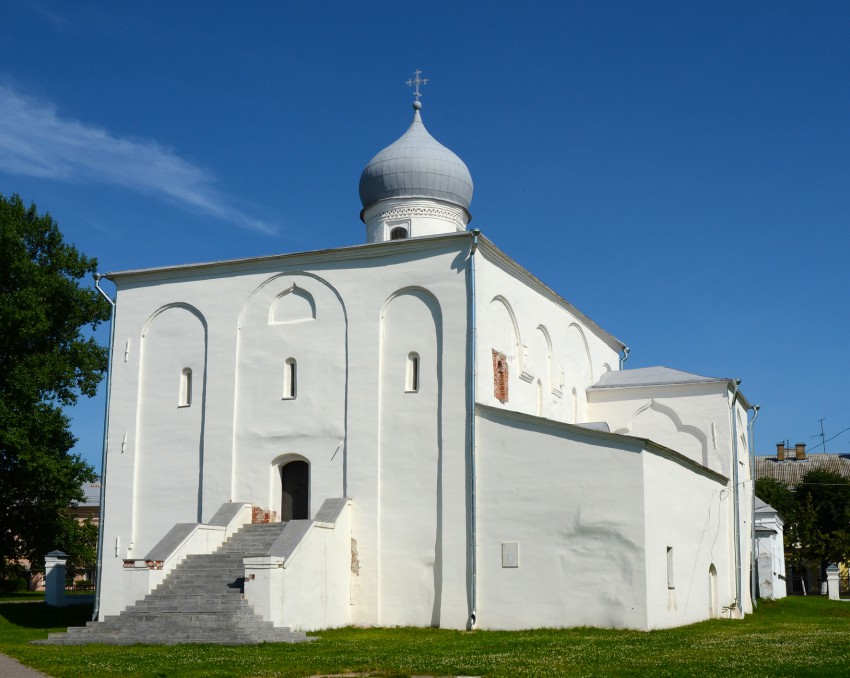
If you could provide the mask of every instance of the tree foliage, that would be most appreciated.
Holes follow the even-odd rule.
[[[845,562],[850,560],[850,480],[837,473],[816,469],[806,473],[798,487],[792,491],[787,485],[772,478],[761,478],[756,481],[756,495],[777,510],[785,520],[784,539],[786,558],[796,566],[802,566],[814,562],[820,565],[832,562]]]
[[[66,561],[66,578],[70,584],[76,576],[82,576],[89,579],[96,566],[97,552],[98,526],[90,518],[80,521],[73,518],[63,521],[61,531],[56,542],[61,544],[60,549],[69,555]]]
[[[76,531],[66,510],[71,502],[82,500],[81,482],[94,480],[94,470],[77,455],[69,453],[75,442],[62,408],[74,404],[80,395],[93,396],[106,368],[107,350],[82,332],[109,318],[109,305],[93,290],[82,287],[79,281],[96,270],[96,260],[83,255],[73,246],[64,242],[56,222],[48,214],[39,215],[34,204],[26,207],[18,196],[0,197],[0,384],[0,546],[0,579],[4,576],[8,561],[25,557],[38,566],[46,552],[62,546]]]
[[[811,558],[830,563],[846,562],[850,557],[850,480],[837,473],[815,469],[808,472],[795,492],[802,519],[807,519],[811,526],[808,530],[808,554]]]

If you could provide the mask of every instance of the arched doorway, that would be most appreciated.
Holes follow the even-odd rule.
[[[296,460],[281,466],[280,470],[282,487],[281,498],[281,521],[309,519],[309,465],[306,461]]]

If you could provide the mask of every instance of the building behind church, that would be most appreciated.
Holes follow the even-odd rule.
[[[473,184],[466,165],[425,130],[417,99],[412,123],[404,135],[373,158],[359,180],[366,243],[353,247],[107,274],[117,290],[112,346],[98,618],[119,614],[181,568],[188,558],[213,552],[247,523],[283,523],[272,544],[244,552],[240,585],[255,614],[276,626],[307,630],[354,624],[506,629],[584,625],[644,629],[672,627],[718,616],[739,617],[750,610],[752,489],[748,431],[750,405],[733,379],[704,377],[665,367],[622,370],[628,348],[469,226]]]

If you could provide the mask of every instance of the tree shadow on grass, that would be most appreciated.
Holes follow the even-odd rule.
[[[91,620],[93,607],[89,604],[65,607],[54,607],[41,603],[13,603],[0,603],[0,617],[12,625],[24,628],[35,629],[53,629],[85,625],[87,621]]]

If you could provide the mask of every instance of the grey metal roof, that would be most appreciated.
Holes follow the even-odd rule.
[[[755,498],[754,507],[755,512],[777,512],[773,507],[756,496]]]
[[[586,428],[592,430],[602,431],[610,434],[610,427],[608,423],[603,421],[604,422],[593,422],[577,423],[576,425],[582,428]]]
[[[720,382],[727,382],[731,379],[702,376],[662,366],[605,372],[596,383],[588,388],[588,390],[611,388],[636,387],[642,386],[665,385]]]
[[[800,460],[793,458],[780,461],[775,457],[768,457],[756,456],[755,461],[755,472],[756,478],[769,477],[787,484],[792,488],[801,483],[804,475],[811,470],[817,469],[837,473],[846,478],[850,478],[850,455],[844,454],[821,454],[807,454],[806,459]]]
[[[96,481],[82,484],[82,488],[84,496],[84,500],[76,505],[79,506],[99,506],[100,502],[101,483],[99,477]]]
[[[396,197],[419,197],[440,199],[459,206],[468,212],[473,193],[473,183],[468,168],[458,156],[435,140],[427,131],[416,108],[413,120],[407,131],[396,141],[378,153],[368,164],[361,175],[359,187],[360,198],[364,209],[384,199]]]

